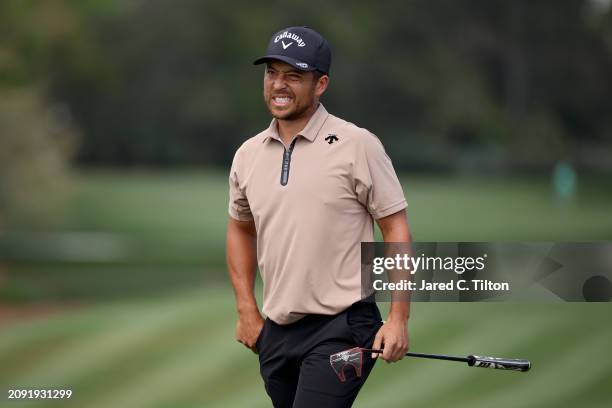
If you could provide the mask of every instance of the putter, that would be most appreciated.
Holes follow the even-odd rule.
[[[470,355],[466,357],[462,357],[443,355],[408,352],[405,356],[412,357],[434,359],[452,361],[465,362],[471,367],[477,367],[501,369],[526,372],[530,370],[531,364],[529,360],[519,359],[509,359],[493,357]],[[330,355],[330,363],[334,371],[342,383],[346,380],[344,369],[348,366],[352,366],[355,370],[357,376],[361,377],[363,362],[363,352],[382,353],[382,349],[368,349],[356,347]]]

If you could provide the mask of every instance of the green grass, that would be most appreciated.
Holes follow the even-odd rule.
[[[225,231],[227,219],[227,176],[224,170],[167,172],[138,170],[130,172],[106,171],[81,172],[75,175],[74,191],[63,214],[52,230],[14,219],[10,230],[0,237],[0,259],[6,259],[4,286],[0,286],[0,298],[16,300],[95,298],[130,296],[190,286],[205,281],[225,281]],[[455,178],[405,175],[401,179],[409,205],[408,212],[414,239],[418,241],[583,241],[612,239],[612,188],[606,180],[581,178],[577,196],[571,202],[557,203],[547,178]]]
[[[416,241],[587,241],[612,239],[612,214],[609,209],[612,204],[612,187],[607,180],[584,179],[576,197],[571,201],[562,203],[557,200],[547,178],[469,178],[465,179],[414,177],[407,176],[401,179],[409,204],[408,212]]]
[[[420,241],[460,240],[467,241],[506,240],[581,240],[612,239],[612,215],[609,210],[612,199],[612,186],[607,179],[588,177],[581,178],[576,196],[568,202],[561,203],[556,200],[548,179],[544,177],[522,177],[508,178],[424,176],[406,174],[400,177],[409,205],[408,211],[415,238]],[[139,170],[130,172],[108,171],[89,171],[75,174],[75,186],[72,198],[62,218],[56,222],[58,230],[111,232],[162,241],[193,240],[215,247],[215,243],[222,242],[225,230],[227,210],[227,170],[168,172]],[[14,228],[37,229],[38,225],[31,225],[24,219],[12,224]]]
[[[74,399],[60,403],[23,403],[19,407],[196,407],[270,407],[259,373],[256,356],[233,340],[235,314],[231,289],[222,285],[204,287],[148,299],[113,301],[38,320],[14,323],[4,328],[0,341],[0,388],[19,387],[68,387],[74,391]],[[610,304],[555,304],[415,303],[410,327],[412,349],[416,351],[465,355],[470,353],[532,359],[533,369],[528,374],[470,367],[460,363],[408,359],[396,364],[378,363],[355,406],[415,407],[459,406],[480,407],[500,406],[546,407],[605,406],[612,397],[607,381],[612,373],[612,361],[608,352],[612,329],[609,324]]]

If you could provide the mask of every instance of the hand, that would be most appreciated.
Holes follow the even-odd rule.
[[[239,316],[236,327],[236,334],[235,336],[236,340],[250,349],[256,354],[258,354],[258,350],[256,348],[256,341],[263,328],[264,321],[259,311],[255,310],[247,313],[241,313]]]
[[[382,354],[382,359],[389,363],[390,362],[395,362],[404,358],[409,348],[409,338],[406,320],[394,320],[388,319],[383,325],[376,334],[372,349],[381,349],[384,345],[384,350]],[[380,353],[372,353],[372,358],[377,358]]]

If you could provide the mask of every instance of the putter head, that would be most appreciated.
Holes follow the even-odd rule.
[[[363,359],[363,351],[360,347],[348,349],[341,352],[330,355],[330,363],[334,371],[342,383],[345,382],[346,378],[344,372],[344,368],[347,366],[352,366],[355,370],[357,376],[361,378]]]

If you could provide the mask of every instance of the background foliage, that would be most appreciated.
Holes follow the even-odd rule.
[[[400,154],[395,159],[401,167],[455,168],[473,156],[485,156],[497,168],[543,165],[566,158],[588,167],[610,166],[592,157],[592,150],[612,148],[612,121],[607,104],[612,97],[612,14],[607,1],[514,1],[442,0],[387,1],[381,6],[369,1],[299,3],[234,1],[230,8],[222,1],[58,1],[6,1],[1,6],[5,86],[35,85],[50,101],[67,107],[84,135],[76,157],[80,164],[227,164],[237,144],[263,127],[268,116],[261,102],[261,69],[250,62],[264,51],[269,36],[280,27],[299,24],[312,26],[327,36],[333,48],[332,85],[325,100],[330,110],[373,130]]]

